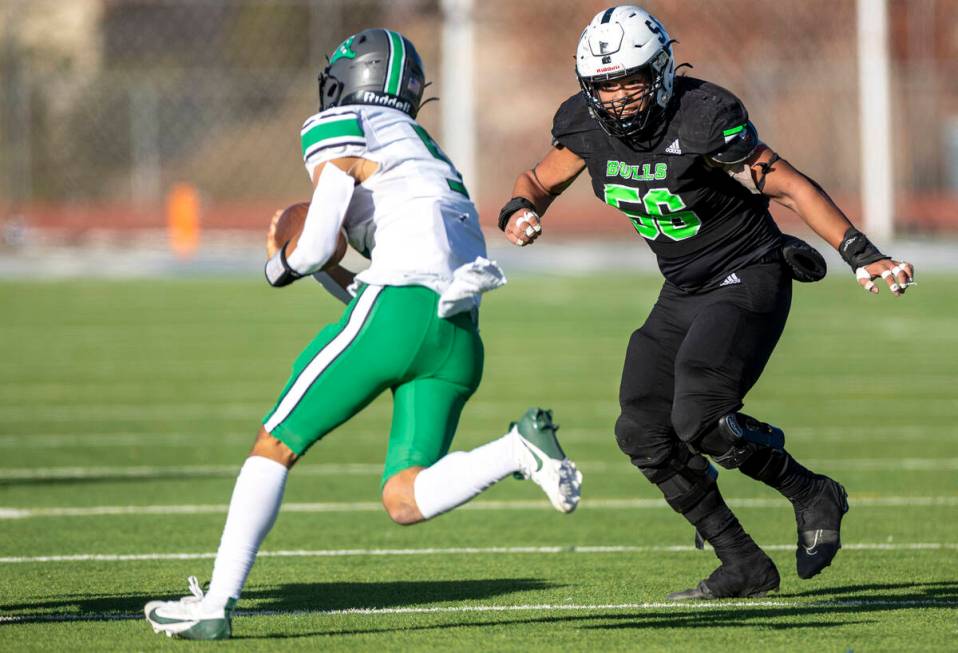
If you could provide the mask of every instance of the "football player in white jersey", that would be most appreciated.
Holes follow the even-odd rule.
[[[349,38],[336,49],[319,79],[320,111],[305,122],[301,134],[304,161],[315,188],[302,231],[288,242],[273,242],[265,273],[270,284],[281,287],[313,273],[332,293],[349,302],[340,322],[324,327],[294,363],[292,376],[269,414],[237,479],[208,591],[204,594],[194,576],[189,579],[192,595],[177,601],[152,601],[144,609],[153,630],[186,639],[222,639],[230,637],[232,612],[261,543],[276,519],[289,469],[318,440],[358,412],[387,388],[394,394],[394,414],[382,483],[382,502],[391,519],[400,524],[416,524],[463,504],[502,478],[514,474],[537,482],[558,511],[570,513],[579,502],[581,475],[560,448],[549,411],[531,408],[501,437],[472,451],[447,454],[462,408],[480,382],[484,353],[476,322],[480,295],[506,282],[499,267],[488,259],[475,207],[455,167],[415,119],[425,86],[422,63],[412,43],[398,32],[369,28]],[[354,277],[334,262],[341,230],[353,247],[371,259],[370,267]]]

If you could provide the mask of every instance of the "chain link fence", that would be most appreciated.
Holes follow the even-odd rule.
[[[0,0],[0,220],[22,214],[32,226],[76,229],[162,226],[165,196],[181,181],[196,187],[203,201],[203,223],[210,228],[260,227],[273,208],[308,196],[309,186],[300,158],[298,132],[303,120],[317,109],[316,78],[326,56],[344,37],[368,26],[384,26],[404,32],[416,45],[435,84],[426,91],[443,98],[440,70],[443,3],[435,0]],[[678,40],[676,58],[695,67],[685,72],[726,86],[743,99],[764,140],[831,191],[855,215],[861,167],[854,0],[655,0],[645,4]],[[549,148],[552,115],[560,103],[577,90],[573,56],[580,31],[605,2],[565,0],[475,0],[473,12],[478,201],[487,225],[509,193],[517,173],[535,163]],[[900,229],[934,230],[958,228],[958,4],[954,0],[889,0],[897,220]],[[555,208],[580,219],[603,211],[581,180]],[[442,101],[424,107],[419,121],[442,142],[440,115],[449,104]]]

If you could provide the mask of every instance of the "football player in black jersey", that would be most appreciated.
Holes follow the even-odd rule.
[[[844,486],[799,464],[785,449],[783,431],[741,412],[744,397],[761,374],[783,330],[790,307],[792,280],[813,281],[825,275],[822,255],[801,241],[781,233],[768,212],[769,199],[791,208],[844,258],[865,290],[877,293],[882,278],[893,295],[901,295],[912,282],[913,266],[883,255],[844,215],[819,185],[790,165],[760,140],[743,104],[731,92],[703,80],[675,75],[672,40],[659,20],[636,6],[617,6],[598,13],[580,36],[575,65],[582,91],[563,103],[554,117],[552,150],[532,169],[520,174],[498,223],[512,242],[525,247],[542,235],[540,217],[556,197],[586,169],[598,198],[622,211],[656,255],[665,283],[644,325],[632,334],[627,350],[620,390],[621,413],[614,428],[618,445],[646,477],[662,491],[668,504],[695,526],[696,536],[711,543],[722,565],[695,587],[669,595],[674,600],[761,596],[780,587],[777,567],[747,534],[723,500],[715,481],[717,473],[703,454],[721,466],[739,471],[778,490],[793,504],[798,528],[797,571],[801,579],[813,577],[829,565],[840,547],[839,527],[848,507]]]

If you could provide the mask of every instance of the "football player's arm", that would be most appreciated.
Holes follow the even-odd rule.
[[[747,162],[756,186],[761,192],[778,203],[796,212],[814,231],[839,252],[855,273],[859,283],[868,291],[877,293],[878,289],[873,280],[883,277],[893,294],[900,296],[911,283],[914,271],[910,264],[894,260],[884,255],[860,232],[853,225],[819,184],[796,169],[766,146],[761,145]]]
[[[535,167],[520,174],[515,183],[512,194],[512,199],[503,208],[499,217],[499,225],[510,241],[519,246],[524,246],[532,243],[538,238],[542,231],[540,219],[555,198],[568,187],[585,168],[584,160],[567,148],[558,143]]]
[[[287,285],[300,278],[328,267],[340,244],[342,225],[355,185],[369,177],[378,167],[372,162],[356,157],[345,157],[318,164],[312,173],[314,191],[302,230],[298,236],[285,243],[274,243],[276,221],[280,214],[274,215],[268,238],[268,250],[273,251],[266,265],[266,276],[271,285],[278,286]],[[345,279],[347,274],[337,273],[337,279]]]
[[[314,173],[314,191],[301,232],[287,243],[278,246],[276,254],[267,261],[265,271],[268,282],[275,287],[284,286],[321,269],[331,258],[336,251],[345,214],[352,196],[355,182],[350,176],[335,165],[319,166]]]

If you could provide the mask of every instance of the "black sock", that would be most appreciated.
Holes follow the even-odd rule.
[[[722,497],[717,486],[713,485],[698,504],[682,515],[693,525],[702,537],[712,545],[717,555],[723,562],[748,556],[761,551],[758,546],[745,531]]]
[[[811,495],[815,487],[816,475],[796,461],[788,452],[772,449],[761,449],[754,454],[739,468],[741,472],[752,478],[760,481],[777,490],[793,503],[800,503]]]

